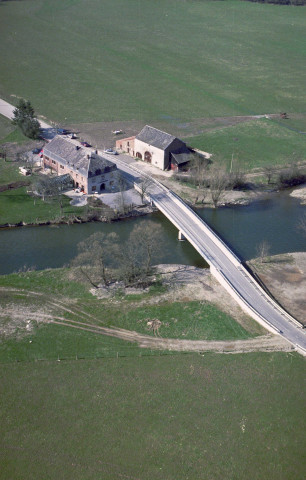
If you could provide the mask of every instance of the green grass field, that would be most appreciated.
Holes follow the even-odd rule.
[[[246,170],[269,165],[281,165],[296,161],[305,161],[306,140],[305,136],[289,129],[282,125],[272,120],[264,119],[259,119],[232,126],[221,128],[207,132],[199,136],[191,137],[184,140],[191,146],[211,153],[220,161],[230,167],[233,154],[233,167],[238,167]]]
[[[0,116],[0,145],[4,143],[12,142],[21,143],[25,141],[29,141],[29,139],[23,135],[23,134],[20,129],[15,127],[12,125],[10,120],[5,117],[1,115]]]
[[[98,299],[89,292],[89,285],[85,283],[78,269],[50,269],[45,271],[29,272],[0,276],[1,298],[1,307],[10,313],[0,318],[0,362],[44,360],[73,358],[77,357],[88,358],[114,356],[118,354],[122,356],[139,355],[142,350],[134,343],[82,330],[81,326],[120,328],[153,336],[153,332],[148,329],[147,321],[157,318],[162,322],[159,331],[160,337],[200,340],[231,340],[251,338],[264,332],[250,317],[245,316],[243,327],[228,314],[219,309],[216,305],[206,302],[193,301],[171,302],[159,296],[166,290],[154,286],[147,292],[130,297],[116,295],[110,298]],[[53,319],[65,324],[59,325],[37,321],[36,313],[41,320],[45,314],[50,314]],[[74,327],[66,326],[65,321]]]
[[[160,480],[215,480],[234,479],[305,480],[305,417],[304,412],[305,388],[305,360],[297,354],[276,354],[223,355],[179,355],[171,356],[51,362],[15,363],[0,366],[1,401],[0,480],[34,480],[41,479],[106,480],[123,479]]]
[[[305,112],[305,93],[303,77],[305,70],[303,37],[306,21],[303,9],[283,6],[265,5],[237,0],[217,1],[135,0],[28,0],[26,2],[10,1],[1,3],[0,57],[5,67],[0,73],[0,96],[11,102],[17,102],[18,96],[30,99],[36,111],[51,120],[67,123],[88,122],[118,119],[151,121],[161,119],[176,123],[189,119],[207,116],[221,116],[286,112]]]
[[[24,222],[28,224],[35,224],[35,223],[58,220],[62,217],[66,217],[80,215],[84,212],[84,207],[74,207],[70,205],[70,198],[63,196],[63,214],[62,216],[59,204],[56,200],[46,201],[36,197],[32,197],[27,194],[27,187],[22,187],[17,189],[9,190],[0,193],[0,224],[4,225],[8,223],[12,224],[16,224],[20,222]]]

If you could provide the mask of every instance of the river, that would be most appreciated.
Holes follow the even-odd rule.
[[[96,231],[102,231],[106,233],[113,231],[119,235],[122,242],[126,240],[134,225],[144,222],[152,221],[162,225],[162,235],[160,252],[154,259],[156,263],[177,263],[205,267],[206,263],[188,242],[178,242],[177,237],[177,230],[160,212],[144,217],[138,217],[109,224],[97,223],[33,227],[23,227],[8,229],[3,229],[0,233],[0,274],[6,274],[26,268],[33,267],[40,269],[61,267],[68,264],[71,259],[76,255],[78,243]],[[298,224],[302,215],[306,213],[306,207],[301,205],[298,200],[289,196],[287,192],[272,195],[265,200],[254,202],[251,205],[198,210],[198,214],[207,221],[244,261],[257,256],[257,247],[264,240],[270,245],[270,255],[288,252],[299,251],[306,251],[306,238],[298,228]]]

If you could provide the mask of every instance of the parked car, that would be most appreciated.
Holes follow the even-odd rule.
[[[82,146],[87,147],[91,147],[91,145],[85,141],[81,142],[80,142]]]
[[[112,149],[113,148],[109,148],[109,149],[104,150],[104,154],[105,153],[113,155],[118,155],[118,152],[117,151]]]
[[[60,135],[67,135],[69,132],[67,129],[59,128],[57,130],[57,134]]]
[[[42,149],[40,148],[34,148],[32,151],[33,154],[39,154],[40,153]]]

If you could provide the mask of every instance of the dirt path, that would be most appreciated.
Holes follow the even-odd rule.
[[[294,351],[294,347],[281,337],[272,335],[266,335],[246,340],[224,341],[187,340],[175,339],[168,339],[140,334],[134,331],[130,331],[122,329],[114,329],[76,322],[71,321],[65,322],[53,320],[52,323],[92,332],[93,333],[111,336],[123,340],[136,343],[142,348],[158,349],[159,350],[204,352],[227,353],[246,353],[258,351],[264,352],[277,351]]]
[[[263,352],[278,351],[293,351],[293,346],[279,336],[270,335],[262,335],[255,338],[245,340],[225,341],[189,340],[164,338],[141,334],[137,332],[118,328],[110,328],[97,325],[100,320],[84,311],[67,304],[60,300],[50,298],[44,302],[44,309],[38,309],[33,306],[19,308],[14,305],[9,304],[0,308],[0,317],[12,319],[13,322],[26,322],[27,326],[31,321],[37,323],[52,323],[62,326],[90,332],[100,335],[104,335],[135,343],[142,348],[177,351],[229,353],[242,353],[259,351]],[[1,287],[0,290],[2,294],[9,293],[14,293],[14,295],[37,298],[43,295],[37,292]],[[76,320],[71,320],[59,315],[59,311],[71,313],[75,316]],[[98,323],[88,323],[93,321]],[[54,313],[51,312],[55,309]]]

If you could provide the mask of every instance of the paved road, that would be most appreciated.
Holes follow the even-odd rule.
[[[13,117],[13,111],[15,108],[16,107],[12,105],[2,99],[0,99],[0,114],[10,119],[14,118]],[[39,122],[41,126],[42,129],[53,129],[53,127],[45,122],[41,120],[39,120]]]

